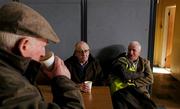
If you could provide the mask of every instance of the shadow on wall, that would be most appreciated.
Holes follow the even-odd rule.
[[[125,52],[126,50],[124,46],[125,45],[115,44],[117,45],[113,45],[107,46],[98,51],[97,55],[96,56],[97,59],[99,60],[103,70],[105,79],[109,78],[108,77],[108,74],[111,72],[112,62],[117,56]]]

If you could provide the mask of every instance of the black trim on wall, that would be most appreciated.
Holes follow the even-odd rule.
[[[11,1],[20,2],[20,0],[19,0],[13,0]]]
[[[155,35],[155,31],[156,17],[156,12],[157,0],[151,0],[150,9],[150,18],[149,29],[149,33],[148,48],[148,58],[150,61],[151,67],[153,67],[153,63],[154,51],[154,47]]]
[[[87,42],[87,0],[81,0],[81,40]]]

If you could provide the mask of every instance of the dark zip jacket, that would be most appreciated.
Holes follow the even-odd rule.
[[[103,74],[102,69],[98,60],[96,60],[90,53],[88,60],[88,62],[84,67],[83,69],[79,62],[76,56],[74,56],[74,55],[69,58],[65,61],[66,66],[67,66],[71,73],[71,77],[74,82],[77,83],[81,83],[85,81],[93,81],[93,85],[97,86],[98,85],[103,85]]]

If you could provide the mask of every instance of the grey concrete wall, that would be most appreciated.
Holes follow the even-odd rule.
[[[87,39],[92,49],[92,52],[95,56],[102,49],[105,47],[118,44],[122,45],[126,47],[131,40],[138,40],[142,45],[142,56],[147,58],[148,48],[148,40],[149,24],[150,4],[150,0],[87,0],[88,6],[88,24]],[[53,51],[59,56],[65,59],[72,55],[73,51],[73,46],[77,41],[81,40],[80,31],[81,20],[80,17],[81,16],[80,11],[80,0],[19,0],[28,5],[36,10],[42,14],[50,23],[56,32],[59,36],[62,41],[58,44],[49,45],[49,48]],[[4,3],[12,0],[0,0],[0,6]]]
[[[93,50],[95,55],[101,49],[106,46],[109,46],[113,44],[119,44],[123,45],[127,48],[128,43],[133,40],[138,40],[142,45],[142,55],[143,57],[147,57],[148,49],[148,40],[149,24],[150,4],[150,0],[89,0],[88,3],[88,42],[91,46]]]

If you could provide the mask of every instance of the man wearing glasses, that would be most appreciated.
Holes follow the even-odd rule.
[[[86,42],[82,41],[75,43],[74,53],[73,56],[72,56],[65,61],[65,63],[71,74],[71,78],[75,83],[79,84],[81,91],[87,92],[88,91],[87,87],[84,86],[84,81],[92,81],[93,83],[93,85],[102,85],[103,83],[103,76],[102,69],[98,61],[90,54],[90,50],[89,46]]]

